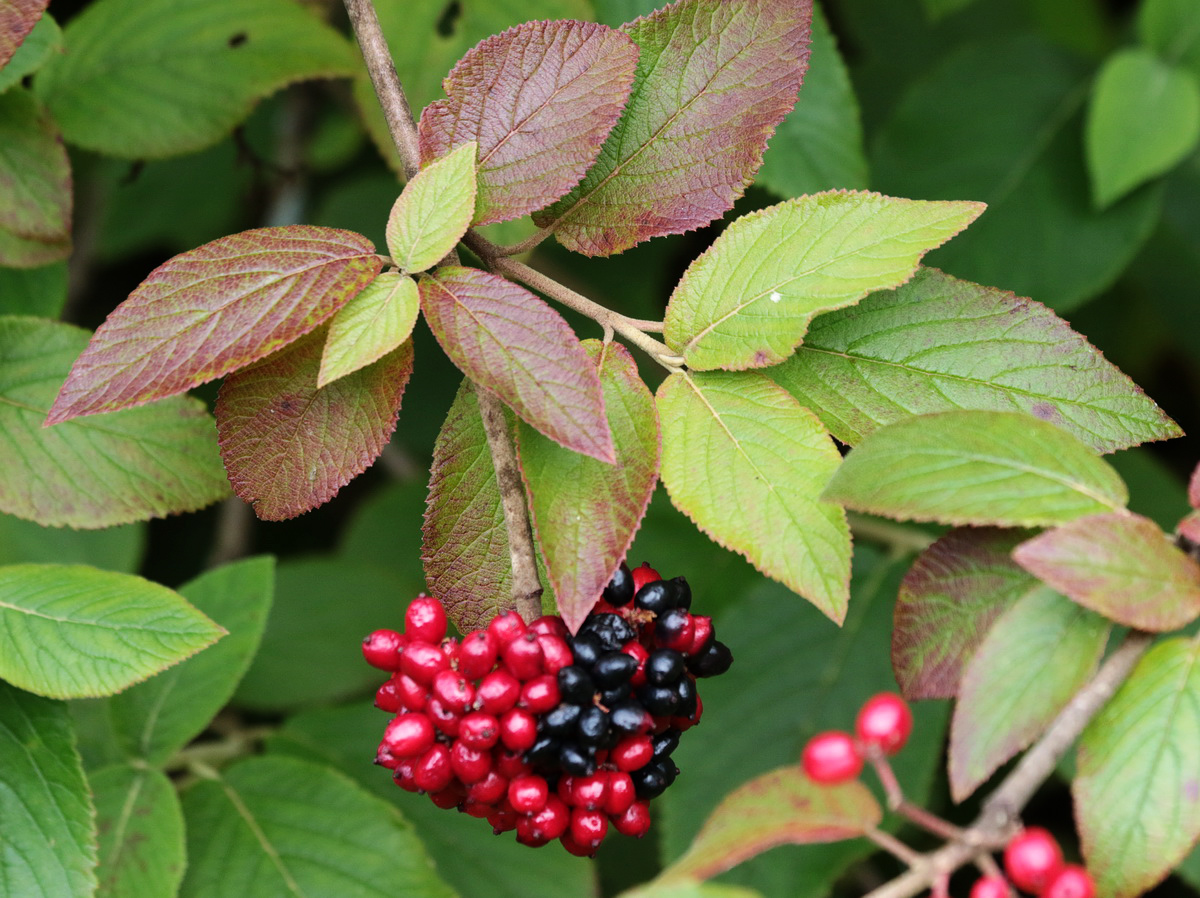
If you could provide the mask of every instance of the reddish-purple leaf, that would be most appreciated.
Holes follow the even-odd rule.
[[[175,257],[158,267],[104,322],[74,366],[46,421],[49,426],[83,415],[129,407],[179,393],[257,361],[317,327],[375,278],[382,264],[371,243],[363,235],[336,229],[300,225],[257,229],[221,238]]]
[[[997,616],[1020,598],[1039,587],[1038,581],[1015,564],[1010,556],[1014,547],[1029,536],[1029,531],[965,527],[950,531],[925,550],[916,560],[902,582],[896,603],[892,645],[892,662],[898,684],[907,699],[951,698],[957,695],[963,670]]]
[[[1200,544],[1200,511],[1194,511],[1183,518],[1177,526],[1177,533],[1184,538],[1199,546]]]
[[[446,154],[450,149],[473,140],[478,142],[479,190],[476,207],[476,222],[487,223],[513,219],[550,204],[575,186],[595,160],[609,132],[619,118],[632,84],[639,51],[629,37],[600,24],[571,21],[528,22],[485,40],[463,57],[443,82],[448,98],[426,106],[420,121],[420,144],[423,164]]]
[[[1170,543],[1161,529],[1152,520],[1126,512],[1089,515],[1045,532],[1017,547],[1012,556],[1022,567],[1074,601],[1125,626],[1156,632],[1175,630],[1200,616],[1200,565]]]
[[[510,550],[499,488],[482,422],[477,396],[469,380],[464,380],[436,440],[423,532],[422,558],[429,592],[441,600],[461,633],[486,624],[493,616],[512,607]]]
[[[281,520],[297,516],[330,500],[338,490],[374,462],[392,434],[413,361],[411,340],[377,361],[319,389],[317,382],[326,333],[323,328],[298,340],[273,355],[226,378],[215,406],[221,452],[234,492],[251,505],[262,520]]]
[[[430,327],[443,350],[470,380],[499,396],[520,418],[563,446],[609,463],[614,461],[613,441],[605,415],[600,381],[597,370],[564,318],[532,293],[503,278],[471,268],[446,266],[420,282],[421,306]]]
[[[519,456],[533,515],[533,523],[562,617],[573,633],[588,614],[629,549],[657,483],[660,457],[660,438],[654,398],[640,378],[633,358],[621,345],[590,340],[582,344],[596,364],[604,391],[605,407],[615,443],[616,464],[607,464],[565,449],[523,424],[519,429]]]
[[[37,22],[48,5],[49,0],[0,0],[0,67],[5,66]]]
[[[1188,495],[1188,499],[1191,506],[1195,509],[1200,509],[1200,464],[1194,470],[1189,482]]]
[[[808,59],[811,0],[683,0],[622,27],[640,48],[637,73],[625,114],[612,131],[595,165],[569,195],[533,217],[540,226],[551,228],[564,246],[587,255],[612,255],[651,237],[684,232],[708,224],[732,207],[760,166],[767,139],[794,105]]]

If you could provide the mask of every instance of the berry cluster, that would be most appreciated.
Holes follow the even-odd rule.
[[[861,773],[864,759],[868,751],[875,750],[889,756],[898,752],[906,743],[912,731],[913,720],[911,711],[902,697],[892,693],[880,693],[869,699],[861,708],[856,719],[855,735],[840,731],[829,731],[818,734],[808,741],[802,753],[802,766],[808,776],[815,782],[829,784],[852,780]]]
[[[1041,827],[1029,827],[1014,836],[1004,850],[1004,867],[1008,880],[1001,876],[986,876],[976,881],[970,893],[970,898],[1011,898],[1010,882],[1022,891],[1044,898],[1094,898],[1095,888],[1093,881],[1084,867],[1065,863],[1059,845],[1051,833]]]
[[[623,835],[642,836],[650,825],[649,801],[669,787],[679,773],[671,759],[682,732],[699,722],[703,710],[695,679],[725,673],[733,660],[728,648],[716,640],[711,618],[690,613],[691,591],[684,577],[664,580],[646,564],[631,572],[623,563],[574,637],[559,616],[544,616],[528,624],[515,612],[506,612],[460,640],[446,637],[447,618],[439,599],[421,596],[406,609],[404,633],[378,629],[363,641],[367,663],[393,674],[377,691],[376,706],[395,715],[386,728],[375,762],[391,770],[396,784],[409,791],[428,793],[435,804],[487,819],[497,834],[515,829],[518,842],[536,847],[557,839],[574,855],[594,855],[611,826]]]

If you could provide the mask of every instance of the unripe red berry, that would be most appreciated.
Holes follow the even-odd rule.
[[[505,809],[496,809],[487,815],[487,821],[493,828],[493,832],[497,835],[514,829],[518,818],[517,814],[511,810]]]
[[[715,630],[710,616],[692,616],[693,630],[691,643],[685,653],[689,656],[696,656],[708,648],[715,638]]]
[[[521,814],[533,814],[541,810],[546,805],[549,795],[548,785],[543,777],[535,775],[524,775],[512,779],[508,788],[508,800],[515,811]]]
[[[458,807],[465,799],[465,790],[460,783],[452,781],[446,788],[430,794],[430,798],[433,804],[442,809],[449,809]]]
[[[1012,898],[1012,893],[1008,881],[1001,876],[983,876],[973,884],[969,894],[969,898]]]
[[[523,759],[523,751],[504,750],[494,754],[494,760],[495,770],[501,775],[510,780],[519,776],[527,774],[531,771],[531,766]]]
[[[392,678],[395,690],[405,708],[410,711],[419,711],[425,709],[429,696],[429,691],[427,686],[421,684],[405,674],[395,674]]]
[[[1048,831],[1040,827],[1029,827],[1017,834],[1009,843],[1004,852],[1004,866],[1008,877],[1015,886],[1025,892],[1040,894],[1058,874],[1063,867],[1063,858],[1056,840]]]
[[[567,667],[574,663],[574,657],[568,644],[564,639],[555,635],[539,634],[538,643],[542,650],[543,656],[543,668],[546,674],[553,675],[563,668]]]
[[[863,761],[857,745],[849,734],[839,731],[829,731],[817,735],[810,739],[802,752],[802,766],[808,776],[815,782],[826,784],[846,782],[858,776],[862,769]]]
[[[558,838],[566,832],[572,818],[571,811],[561,799],[554,795],[549,795],[543,807],[529,816],[529,834],[533,839],[544,843]],[[522,824],[518,823],[519,829]]]
[[[474,711],[462,716],[459,725],[459,739],[472,748],[485,751],[490,749],[498,742],[500,734],[498,719],[482,711]]]
[[[542,674],[544,656],[536,633],[526,632],[505,645],[501,652],[501,656],[504,666],[521,681],[528,681]]]
[[[403,650],[406,640],[404,636],[391,629],[381,629],[373,632],[363,639],[362,648],[364,657],[368,664],[382,670],[393,671],[399,669]]]
[[[1066,865],[1059,872],[1057,876],[1052,879],[1041,894],[1041,898],[1094,898],[1095,892],[1095,884],[1089,873],[1083,867],[1076,865]]]
[[[476,783],[484,779],[492,769],[492,757],[490,752],[478,750],[467,745],[459,738],[452,744],[450,752],[450,761],[455,775],[462,784],[469,785]]]
[[[565,639],[569,637],[569,632],[562,618],[557,615],[545,615],[536,619],[528,625],[528,629],[540,635],[550,635]]]
[[[578,857],[594,857],[596,852],[595,848],[581,845],[573,839],[570,830],[561,835],[559,841],[567,852]]]
[[[474,783],[469,787],[467,795],[469,800],[490,805],[494,805],[506,797],[509,784],[509,779],[499,773],[496,769],[491,769],[484,778]]]
[[[460,655],[460,644],[458,640],[454,638],[447,638],[441,641],[439,647],[449,662],[451,667],[457,669]]]
[[[449,737],[454,739],[458,736],[461,723],[461,715],[451,709],[445,707],[441,701],[434,696],[428,700],[425,712],[433,723],[437,730]]]
[[[631,656],[639,663],[630,681],[631,686],[636,688],[646,683],[645,666],[650,653],[640,642],[632,641],[623,646],[621,651]]]
[[[383,744],[392,755],[398,758],[409,758],[423,754],[433,745],[436,735],[432,721],[423,713],[406,713],[397,716],[390,721],[384,731]]]
[[[643,562],[643,564],[632,570],[631,574],[633,582],[633,591],[635,595],[645,584],[651,582],[662,579],[659,573],[648,565],[648,563]]]
[[[432,684],[432,695],[448,710],[460,715],[466,712],[471,706],[475,699],[475,689],[469,681],[458,671],[448,669],[437,672]]]
[[[436,743],[417,759],[413,767],[413,778],[419,789],[431,793],[438,792],[447,788],[454,779],[454,773],[451,765],[449,748],[445,744]]]
[[[546,674],[530,680],[523,685],[519,701],[519,705],[535,715],[541,714],[551,710],[559,704],[561,699],[556,677],[552,675]]]
[[[377,754],[374,763],[393,771],[402,759],[395,756],[387,748],[385,744],[381,742],[377,750]]]
[[[398,713],[403,706],[402,700],[396,690],[396,684],[390,679],[380,686],[376,693],[375,702],[375,707],[388,713]]]
[[[484,676],[476,690],[476,699],[480,709],[494,716],[498,716],[516,706],[520,696],[521,682],[507,669],[498,669]]]
[[[602,810],[611,816],[620,816],[626,812],[636,799],[636,793],[634,783],[628,773],[618,771],[614,771],[609,773],[607,790]]]
[[[878,745],[885,755],[893,755],[903,747],[912,731],[913,719],[910,708],[901,696],[893,693],[880,693],[869,699],[861,708],[856,718],[856,734],[864,745]]]
[[[419,640],[432,644],[440,643],[445,637],[447,622],[445,611],[440,601],[430,596],[419,596],[410,603],[405,613],[405,634],[411,640]]]
[[[651,820],[647,801],[635,801],[628,807],[624,813],[612,817],[611,821],[614,828],[623,835],[641,838],[650,828]]]
[[[427,685],[432,683],[438,672],[450,668],[450,662],[438,646],[422,642],[408,642],[401,658],[401,671],[419,683]]]
[[[462,811],[470,816],[480,819],[484,819],[488,817],[495,811],[493,804],[476,801],[469,798],[459,807]]]
[[[532,714],[522,708],[513,708],[499,718],[500,739],[506,748],[516,752],[522,752],[531,748],[537,739],[537,720]]]
[[[638,734],[625,737],[619,741],[610,753],[609,760],[620,771],[628,772],[640,769],[653,759],[653,743],[651,737],[645,734]]]
[[[397,763],[393,770],[393,779],[397,786],[409,792],[418,792],[419,788],[416,783],[414,776],[414,772],[417,758],[404,758]]]
[[[570,784],[565,791],[569,794],[562,796],[567,803],[574,807],[595,810],[601,808],[607,795],[609,778],[607,771],[599,771],[593,775],[565,778],[570,780]]]
[[[468,679],[477,680],[492,670],[498,656],[498,646],[494,637],[488,630],[477,630],[465,637],[459,647],[458,670]]]
[[[521,616],[515,611],[510,610],[499,615],[490,622],[487,629],[495,639],[498,649],[502,650],[507,644],[526,632],[527,628]]]
[[[608,830],[608,820],[601,812],[578,807],[572,811],[570,819],[570,833],[573,840],[581,846],[590,847],[594,850],[603,842]]]

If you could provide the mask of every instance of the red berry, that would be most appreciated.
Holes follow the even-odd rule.
[[[477,680],[492,670],[498,655],[498,648],[496,640],[488,630],[477,630],[465,637],[459,648],[458,666],[459,672],[469,679]]]
[[[1076,865],[1066,865],[1059,872],[1057,876],[1052,879],[1041,894],[1041,898],[1094,898],[1095,892],[1095,885],[1089,873],[1083,867]]]
[[[402,698],[397,694],[396,684],[390,679],[377,689],[375,700],[375,707],[388,713],[398,713],[403,706]]]
[[[555,676],[547,674],[535,678],[523,684],[519,705],[535,715],[547,712],[556,707],[560,702],[561,697]]]
[[[429,695],[428,688],[404,674],[396,674],[391,678],[397,694],[406,708],[411,711],[423,710],[426,706]]]
[[[452,781],[449,786],[439,791],[430,794],[430,798],[437,807],[444,809],[456,808],[465,800],[465,791],[463,787],[460,783]]]
[[[432,696],[427,703],[426,713],[437,729],[442,733],[451,738],[458,737],[462,716],[452,709],[446,708],[440,700]]]
[[[394,770],[402,759],[395,756],[387,748],[385,744],[381,743],[377,750],[377,754],[374,763],[387,769]]]
[[[693,630],[691,643],[684,654],[691,656],[697,656],[710,646],[716,636],[711,617],[707,616],[692,616]]]
[[[516,812],[523,814],[532,814],[536,813],[546,806],[549,795],[548,785],[543,777],[535,775],[522,775],[511,780],[508,789],[508,800]]]
[[[471,683],[457,671],[448,669],[437,672],[432,684],[432,694],[446,709],[461,715],[469,709],[475,698],[475,690]]]
[[[545,615],[535,620],[529,624],[528,629],[540,635],[550,635],[565,639],[569,637],[569,632],[562,618],[557,615]]]
[[[450,668],[450,663],[440,648],[435,645],[421,642],[409,642],[401,657],[401,671],[419,683],[427,685],[432,683],[438,672]]]
[[[472,748],[485,751],[491,749],[499,739],[500,733],[498,720],[493,716],[481,711],[474,711],[462,716],[459,725],[459,739],[465,744]]]
[[[653,743],[651,737],[645,734],[626,736],[612,749],[609,759],[616,767],[620,771],[628,772],[637,770],[645,766],[653,757]]]
[[[424,753],[433,745],[436,736],[432,721],[423,713],[405,713],[393,718],[384,730],[383,744],[392,755],[399,758],[415,757]]]
[[[454,779],[454,772],[451,764],[449,748],[445,744],[436,743],[417,759],[413,767],[413,778],[419,789],[431,793],[438,792],[447,788]]]
[[[492,757],[489,751],[480,751],[465,744],[462,740],[458,738],[452,745],[450,751],[450,761],[455,775],[462,784],[470,785],[479,782],[485,778],[492,769]]]
[[[556,796],[549,795],[543,807],[526,818],[529,822],[528,835],[539,843],[543,844],[559,837],[565,833],[572,820],[572,815],[570,810],[563,801]],[[521,824],[518,820],[518,832],[521,833]]]
[[[1012,894],[1007,880],[1000,876],[986,876],[976,880],[969,893],[969,898],[1012,898]]]
[[[563,833],[559,841],[567,852],[578,857],[594,857],[596,852],[594,848],[581,845],[572,838],[570,831]]]
[[[648,831],[651,821],[647,801],[635,801],[628,807],[624,813],[612,817],[611,821],[615,829],[624,836],[641,837]]]
[[[538,643],[543,653],[543,668],[547,674],[553,675],[563,668],[569,666],[574,663],[574,657],[568,644],[564,639],[554,635],[539,634]]]
[[[515,611],[510,610],[499,615],[490,622],[487,629],[495,639],[499,650],[507,644],[526,632],[526,626],[520,615]]]
[[[506,748],[516,752],[522,752],[531,748],[537,739],[537,721],[534,715],[523,709],[513,708],[499,718],[499,736]]]
[[[383,670],[392,671],[399,669],[402,653],[406,642],[405,637],[393,630],[381,629],[373,632],[363,639],[362,648],[364,657],[368,664]]]
[[[413,792],[418,792],[419,788],[416,783],[414,776],[414,771],[416,762],[416,758],[408,758],[400,760],[393,770],[393,777],[394,781],[398,786],[406,791]]]
[[[471,801],[492,805],[496,804],[506,797],[509,784],[509,779],[492,768],[484,778],[472,784],[468,790],[467,797]]]
[[[515,706],[520,696],[521,683],[509,670],[499,669],[487,674],[480,682],[476,690],[476,699],[480,709],[494,716],[499,716]]]
[[[487,815],[488,823],[492,825],[494,834],[498,835],[504,832],[510,831],[515,828],[517,822],[518,816],[515,812],[505,809],[496,809]]]
[[[632,570],[633,591],[635,595],[645,584],[662,579],[657,571],[650,567],[646,562]]]
[[[1022,891],[1039,894],[1044,890],[1063,868],[1063,860],[1060,848],[1052,835],[1042,827],[1030,827],[1015,835],[1004,851],[1004,866],[1009,879]]]
[[[537,634],[527,631],[505,645],[501,652],[503,664],[512,674],[522,681],[528,681],[542,674],[544,655],[538,640]]]
[[[608,828],[608,820],[601,812],[577,807],[571,814],[570,825],[570,835],[580,845],[598,848],[607,834]]]
[[[460,655],[460,644],[458,640],[453,638],[443,639],[439,647],[450,663],[451,667],[457,669]]]
[[[405,614],[405,632],[410,640],[418,640],[433,644],[439,643],[445,638],[447,621],[445,612],[439,600],[428,596],[419,596],[410,603]]]
[[[631,686],[636,688],[646,683],[645,666],[650,653],[640,642],[632,641],[623,647],[621,651],[631,656],[639,663],[630,681]]]
[[[826,784],[845,782],[858,776],[862,769],[863,761],[857,745],[849,734],[839,731],[829,731],[817,735],[810,739],[802,752],[802,766],[808,776],[815,782]]]
[[[636,799],[635,787],[631,778],[628,773],[618,771],[609,773],[607,792],[602,810],[611,816],[620,816],[626,812]]]
[[[867,745],[878,745],[885,755],[893,755],[903,747],[912,731],[913,721],[911,710],[902,697],[893,693],[880,693],[869,699],[861,708],[856,719],[856,733],[861,742]]]
[[[603,806],[608,790],[608,771],[600,771],[592,775],[575,777],[565,777],[564,781],[570,780],[570,784],[566,789],[567,795],[562,796],[567,803],[574,807],[595,810]]]
[[[496,810],[492,804],[472,800],[468,798],[460,807],[462,811],[470,816],[481,819],[487,818]]]
[[[501,775],[510,780],[519,776],[529,773],[531,769],[529,764],[523,759],[523,751],[506,750],[494,755],[495,770]]]

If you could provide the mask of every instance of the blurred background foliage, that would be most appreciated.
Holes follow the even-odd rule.
[[[651,561],[666,577],[684,573],[738,658],[733,674],[705,687],[706,726],[678,752],[683,776],[662,801],[661,822],[643,842],[608,840],[594,869],[552,848],[535,853],[489,835],[486,827],[399,791],[369,762],[384,718],[368,706],[379,675],[361,662],[359,639],[373,628],[398,625],[405,602],[422,588],[420,530],[432,444],[461,379],[421,324],[415,336],[416,366],[395,436],[383,459],[326,506],[289,523],[261,524],[234,500],[201,513],[98,532],[50,530],[0,515],[0,561],[80,561],[179,585],[219,558],[270,552],[279,558],[275,603],[260,650],[224,723],[277,726],[265,750],[331,763],[400,806],[427,842],[443,874],[464,895],[584,895],[598,882],[607,894],[649,877],[661,861],[678,855],[721,796],[753,775],[790,760],[814,730],[848,724],[857,704],[871,692],[894,687],[888,654],[893,596],[908,559],[894,547],[859,544],[850,615],[842,632],[804,603],[698,533],[658,492],[629,559]],[[1142,50],[1200,81],[1200,32],[1188,42],[1162,40],[1153,16],[1196,14],[1193,0],[823,0],[814,31],[812,62],[799,105],[774,138],[760,177],[735,210],[739,214],[788,197],[832,188],[866,188],[911,198],[986,200],[989,212],[926,262],[954,274],[1042,301],[1068,319],[1190,433],[1200,428],[1200,157],[1194,144],[1101,205],[1090,166],[1096,76],[1120,53]],[[73,148],[75,249],[69,260],[37,269],[0,269],[0,312],[54,316],[93,329],[156,266],[176,253],[244,228],[301,221],[361,231],[382,248],[384,222],[399,187],[366,79],[303,82],[265,99],[234,133],[204,151],[157,161],[116,160]],[[439,96],[441,77],[464,51],[491,33],[529,18],[593,18],[615,26],[658,5],[647,0],[378,0],[379,12],[415,107]],[[721,222],[695,233],[654,240],[610,260],[572,257],[550,240],[537,249],[534,264],[578,290],[633,317],[658,318],[681,271],[719,233]],[[774,850],[726,876],[772,897],[861,892],[897,871],[863,843]],[[1194,438],[1122,452],[1113,461],[1131,486],[1132,506],[1170,528],[1186,509],[1184,483],[1199,454]],[[926,702],[899,774],[914,796],[963,821],[972,810],[951,808],[940,767],[947,708]],[[1074,839],[1065,786],[1050,784],[1028,814]],[[87,758],[104,759],[112,737],[91,702],[76,703]],[[63,27],[88,3],[54,0],[50,12]],[[530,230],[526,221],[498,228],[497,239],[513,241]],[[338,27],[346,27],[339,5],[309,3]],[[1200,887],[1200,858],[1192,856],[1182,874]],[[1155,893],[1186,894],[1191,889],[1174,877]],[[572,317],[581,337],[599,336],[593,323]],[[1155,127],[1186,130],[1187,122],[1163,121]]]

